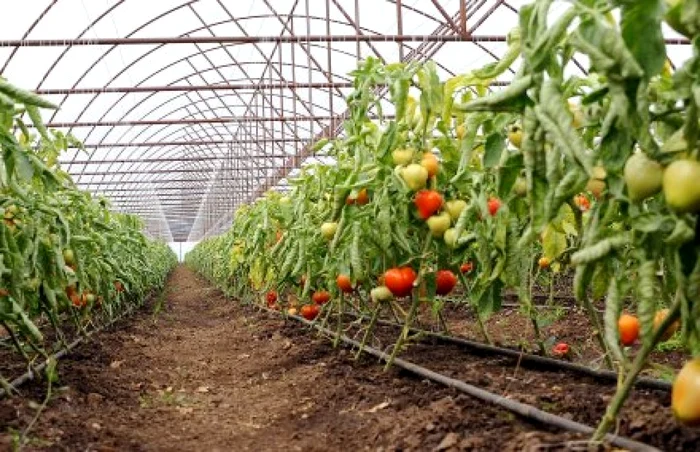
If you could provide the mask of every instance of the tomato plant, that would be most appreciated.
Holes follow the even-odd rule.
[[[696,39],[698,18],[692,2],[682,1],[681,14],[664,15],[663,9],[636,2],[567,2],[553,19],[552,1],[538,0],[521,8],[519,26],[508,34],[507,59],[442,81],[434,62],[386,64],[369,57],[356,67],[343,136],[323,143],[323,153],[337,163],[304,166],[285,196],[272,192],[237,211],[229,232],[201,243],[186,258],[202,274],[243,299],[253,299],[270,285],[306,300],[314,287],[331,287],[340,273],[356,281],[379,281],[369,294],[362,288],[329,304],[325,309],[338,313],[350,307],[372,318],[386,305],[405,325],[392,350],[392,360],[404,345],[421,302],[441,315],[436,269],[460,269],[456,276],[462,285],[460,308],[471,309],[484,340],[490,341],[485,319],[500,310],[505,289],[515,292],[542,354],[557,353],[546,345],[540,315],[534,304],[534,287],[543,283],[553,287],[559,275],[571,282],[569,290],[588,317],[602,364],[625,374],[595,437],[600,440],[609,431],[624,399],[658,341],[678,326],[680,341],[691,353],[700,354],[700,303],[696,294],[700,273],[700,183],[698,104],[700,55],[695,45],[688,60],[671,73],[667,68],[662,26],[664,20]],[[488,88],[517,61],[521,62],[508,86],[490,93]],[[348,197],[365,189],[373,195],[368,209],[346,204]],[[285,237],[268,251],[270,224],[280,224]],[[576,75],[569,69],[582,56],[590,65],[588,74]],[[392,102],[394,116],[388,118],[378,104]],[[378,83],[391,87],[383,98],[374,90]],[[413,300],[393,300],[411,295],[415,286],[418,290]],[[633,358],[626,346],[638,342]],[[594,302],[605,299],[602,315]],[[655,322],[659,306],[669,307]],[[312,275],[299,285],[301,275]]]
[[[99,325],[114,319],[141,303],[150,291],[162,288],[169,272],[176,263],[176,256],[165,243],[150,240],[143,233],[143,222],[137,217],[111,211],[107,200],[77,189],[69,174],[60,168],[57,157],[71,145],[81,147],[74,138],[46,128],[41,117],[41,109],[56,109],[42,98],[16,88],[0,77],[0,146],[2,150],[2,176],[0,180],[0,265],[0,327],[16,340],[12,342],[18,354],[30,364],[40,359],[48,359],[58,346],[44,337],[42,322],[46,320],[60,342],[66,341],[64,330],[84,333],[88,326]],[[26,120],[30,121],[36,133],[30,133]]]

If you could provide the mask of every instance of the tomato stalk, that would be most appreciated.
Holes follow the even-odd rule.
[[[639,374],[645,366],[647,358],[654,349],[667,329],[680,317],[681,306],[683,297],[682,292],[683,288],[678,287],[674,302],[667,315],[654,332],[651,341],[644,343],[640,351],[636,356],[628,373],[622,383],[618,386],[617,390],[597,428],[592,438],[592,441],[601,441],[615,424],[619,412],[627,398]]]
[[[371,334],[375,327],[382,307],[382,303],[378,303],[372,312],[372,316],[369,324],[365,331],[359,349],[355,355],[355,359],[359,359],[364,349]]]
[[[421,255],[421,264],[418,277],[413,283],[412,298],[412,303],[407,316],[406,317],[401,333],[395,344],[389,359],[386,364],[385,369],[386,371],[390,368],[404,343],[407,339],[414,319],[419,306],[421,302],[418,286],[423,280],[425,272],[424,264],[426,255],[432,241],[432,233],[428,232],[426,237]]]
[[[533,276],[533,266],[531,262],[527,275],[529,280],[527,292],[523,294],[527,299],[521,300],[525,306],[526,312],[531,322],[535,336],[535,341],[536,341],[541,353],[546,356],[547,352],[546,348],[544,344],[538,322],[538,314],[532,302],[532,295],[534,286],[539,270]]]

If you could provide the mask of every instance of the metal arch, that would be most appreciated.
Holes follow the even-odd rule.
[[[145,23],[127,35],[128,38],[154,22],[170,14],[196,2],[190,1],[166,12]],[[107,85],[123,74],[135,64],[139,62],[144,58],[166,45],[164,44],[155,47],[138,58],[125,67],[112,78]],[[87,70],[78,78],[73,86],[75,88],[84,78],[101,60],[118,47],[118,45],[113,45],[98,58],[88,70]],[[273,17],[270,15],[259,15],[240,18],[237,20],[249,20],[250,18],[259,19]],[[179,36],[183,36],[202,31],[207,27],[203,26],[187,32]],[[208,26],[216,26],[232,22],[231,19],[210,24]],[[340,21],[333,20],[334,23],[346,24]],[[92,102],[85,105],[85,109],[89,108]],[[91,28],[96,22],[92,22],[88,28]],[[373,30],[363,29],[366,31],[370,31],[376,34]],[[62,105],[65,99],[58,104]],[[324,18],[316,18],[321,21]],[[197,54],[193,54],[188,57],[190,57]],[[293,16],[296,17],[304,17],[302,16]],[[72,48],[69,45],[68,49]],[[339,49],[333,49],[336,51]]]
[[[280,180],[288,176],[288,172],[284,169],[289,166],[294,166],[308,152],[309,144],[299,151],[297,156],[290,158],[291,165],[284,165],[282,169],[266,180],[261,186],[247,201],[251,202],[269,188],[273,186]],[[425,58],[430,58],[427,52],[422,54],[422,50],[419,46],[406,56],[406,59],[412,59],[416,53]],[[328,135],[333,134],[337,134],[339,126],[332,127],[335,121],[331,121],[331,123],[327,129]],[[503,0],[499,0],[486,12],[485,16],[490,15],[492,11],[499,7]],[[483,21],[480,21],[469,29],[467,33],[470,33],[479,27]],[[442,23],[433,33],[441,33],[446,26]],[[471,10],[477,10],[486,3],[486,0],[481,0],[483,1]],[[434,46],[430,51],[433,55],[438,51],[441,46]],[[347,115],[347,111],[339,115],[339,119],[343,118]]]
[[[169,138],[176,133],[187,129],[179,128],[181,129],[176,129],[161,138],[165,139]],[[173,113],[178,111],[183,108],[189,107],[186,105],[178,108],[167,113],[162,118],[169,116]],[[155,131],[148,139],[152,138],[155,135],[168,129],[165,126],[164,127]],[[213,109],[206,109],[202,111],[205,112],[215,111],[224,107],[217,107]],[[134,138],[137,138],[143,134],[148,130],[144,129],[137,134]],[[141,155],[147,156],[151,148],[147,148]],[[120,151],[117,155],[117,157],[121,157],[126,151]],[[182,119],[186,119],[195,115],[185,115]],[[264,157],[264,155],[258,155],[254,156],[259,158]],[[318,106],[319,109],[327,110],[324,107]],[[308,129],[302,127],[302,131],[308,131]],[[289,113],[292,111],[285,110],[284,113]],[[128,145],[125,145],[123,148],[128,149]],[[149,128],[156,126],[148,126]],[[235,139],[230,140],[235,142]]]

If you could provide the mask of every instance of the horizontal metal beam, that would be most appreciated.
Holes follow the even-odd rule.
[[[0,47],[46,47],[91,46],[145,45],[182,44],[245,44],[268,43],[296,43],[319,42],[417,42],[421,43],[430,42],[506,42],[506,36],[472,35],[468,36],[456,35],[417,35],[359,34],[353,35],[285,35],[263,36],[193,36],[171,37],[133,38],[34,39],[0,40]]]
[[[117,180],[103,181],[105,180],[91,182],[85,181],[76,181],[76,185],[84,186],[97,185],[112,185],[135,184],[141,184],[146,186],[142,189],[149,189],[148,185],[159,184],[185,183],[192,182],[201,182],[206,183],[211,182],[211,179],[203,178],[198,178],[196,179],[165,179],[157,180],[159,179],[151,180]],[[250,180],[250,177],[240,177],[238,178],[217,178],[216,181],[222,182],[235,181]],[[182,187],[186,191],[189,187]],[[156,189],[160,190],[161,186]]]
[[[128,126],[180,125],[189,124],[232,124],[256,122],[292,122],[315,121],[330,121],[335,117],[326,115],[319,116],[316,115],[312,116],[286,116],[254,117],[250,116],[236,117],[200,118],[176,119],[171,119],[120,121],[97,121],[75,122],[48,122],[45,127],[54,128],[83,127],[105,127]],[[395,115],[385,115],[383,119],[393,119]],[[378,117],[371,117],[367,119],[378,119]],[[28,126],[33,127],[30,123]]]
[[[277,138],[273,139],[269,138],[251,139],[231,140],[177,141],[132,142],[116,143],[92,143],[83,145],[84,148],[119,148],[142,147],[156,147],[179,146],[204,146],[221,145],[252,144],[263,143],[306,142],[310,138],[300,138],[289,136],[285,138]],[[79,147],[71,144],[70,148],[77,148]]]
[[[187,163],[197,163],[205,161],[223,161],[248,160],[272,158],[287,158],[292,154],[272,154],[268,155],[262,154],[255,155],[233,155],[229,156],[225,155],[217,156],[194,156],[189,158],[181,157],[155,158],[131,159],[95,160],[70,160],[58,161],[62,165],[78,164],[89,165],[131,163],[172,163],[176,162]]]
[[[221,91],[244,90],[253,90],[257,91],[271,89],[300,89],[304,88],[317,89],[330,89],[351,88],[355,85],[351,82],[274,82],[266,83],[247,83],[200,85],[176,86],[172,85],[156,86],[114,87],[92,88],[46,88],[34,90],[37,95],[64,95],[87,94],[120,93],[178,92]]]
[[[156,175],[160,174],[183,173],[201,173],[209,175],[213,175],[220,168],[214,167],[210,167],[206,168],[184,168],[162,169],[156,169],[136,170],[128,168],[121,170],[82,172],[72,175],[75,176],[116,176],[138,174],[152,174]],[[274,165],[270,166],[256,166],[252,168],[240,168],[241,171],[250,171],[251,169],[264,171],[265,170],[272,170],[279,169],[282,165]],[[226,168],[225,171],[229,172],[236,171],[236,168]],[[202,179],[206,181],[210,179]]]

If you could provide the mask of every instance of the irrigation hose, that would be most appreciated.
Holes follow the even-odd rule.
[[[108,323],[77,338],[66,347],[61,349],[52,355],[46,360],[10,382],[9,387],[11,391],[17,392],[19,387],[28,381],[32,380],[43,371],[51,360],[58,360],[65,356],[77,346],[94,335],[110,327],[115,323],[131,315],[137,308],[132,307],[119,316]],[[8,395],[4,388],[0,388],[0,399]]]
[[[400,358],[394,358],[395,365],[416,375],[458,390],[466,394],[495,405],[529,419],[577,433],[591,435],[596,431],[593,427],[583,424],[546,412],[527,404],[511,400],[483,389],[438,373]],[[619,435],[607,434],[604,438],[612,445],[634,451],[651,451],[660,452],[660,450],[648,445]],[[287,317],[312,327],[332,338],[337,338],[352,347],[361,347],[360,343],[344,335],[339,335],[328,329],[295,315],[288,315]],[[365,344],[363,351],[386,362],[390,359],[390,355]],[[269,313],[278,313],[261,306],[257,307]]]
[[[422,333],[443,342],[451,343],[477,350],[500,355],[511,357],[518,360],[522,363],[538,364],[553,367],[586,375],[598,379],[605,380],[609,380],[616,383],[618,379],[618,375],[614,372],[606,370],[598,370],[582,365],[568,362],[547,357],[524,353],[516,350],[493,346],[479,342],[415,328],[411,328],[412,333]],[[663,380],[645,377],[641,377],[636,380],[635,386],[651,389],[671,391],[673,383]],[[379,319],[376,323],[396,327],[400,327],[401,325],[390,321]]]

